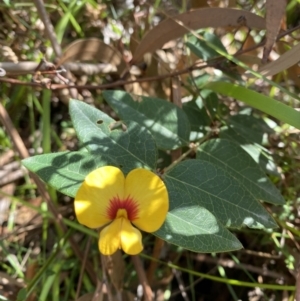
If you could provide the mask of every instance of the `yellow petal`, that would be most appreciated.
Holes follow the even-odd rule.
[[[142,236],[140,231],[134,227],[132,225],[127,219],[123,218],[122,219],[122,223],[120,239],[121,241],[121,246],[125,253],[129,254],[130,255],[135,255],[140,253],[143,249],[142,240]]]
[[[79,222],[84,225],[91,228],[97,228],[103,226],[112,220],[107,215],[107,208],[110,200],[117,196],[123,199],[124,193],[124,187],[125,179],[121,170],[115,167],[110,166],[106,166],[97,169],[88,174],[77,192],[74,203],[76,216]]]
[[[121,247],[120,240],[121,229],[122,223],[122,218],[116,218],[112,223],[107,226],[100,232],[100,236],[99,240],[98,245],[100,252],[104,255],[111,255],[117,251],[117,249]]]
[[[135,225],[142,230],[148,232],[154,232],[160,228],[165,220],[169,207],[169,202],[168,193],[164,183],[159,177],[150,171],[143,169],[133,169],[127,176],[125,180],[125,198],[129,195],[138,203],[138,218],[130,221]]]

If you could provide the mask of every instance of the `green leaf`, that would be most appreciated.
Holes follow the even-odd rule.
[[[180,147],[189,143],[190,127],[189,122],[184,112],[179,108],[173,104],[165,100],[154,98],[139,96],[133,96],[123,91],[103,91],[103,96],[108,103],[115,111],[121,119],[132,120],[147,128],[153,136],[159,149],[175,149]]]
[[[243,225],[253,228],[273,228],[277,226],[273,219],[259,202],[255,200],[251,194],[229,173],[210,162],[199,160],[186,160],[176,165],[175,167],[165,174],[165,180],[169,192],[179,196],[172,201],[179,203],[175,207],[183,206],[198,205],[205,208],[215,216],[217,220],[227,227],[240,227]]]
[[[251,115],[238,114],[230,117],[226,121],[227,125],[231,128],[235,129],[240,137],[244,137],[247,142],[252,144],[256,143],[261,145],[268,141],[265,138],[265,134],[273,134],[274,132],[262,118],[257,118]]]
[[[261,145],[264,141],[264,133],[272,134],[273,132],[263,120],[256,118],[252,116],[242,115],[236,115],[231,117],[226,121],[229,126],[222,127],[220,131],[220,137],[237,142],[262,168],[266,172],[278,176],[277,168],[273,158],[270,152],[266,148]]]
[[[195,100],[190,101],[183,104],[183,109],[187,116],[189,120],[191,126],[190,141],[198,140],[204,136],[214,117],[215,117],[218,105],[218,99],[217,95],[213,92],[209,90],[202,90],[199,97]]]
[[[201,145],[197,151],[197,159],[204,160],[213,163],[226,171],[234,178],[241,183],[244,187],[254,198],[275,204],[284,204],[284,200],[281,194],[260,168],[250,155],[246,152],[237,144],[225,139],[212,139]]]
[[[31,171],[35,173],[45,182],[59,191],[74,198],[79,187],[85,179],[85,176],[95,169],[102,166],[109,165],[117,165],[113,162],[106,158],[99,156],[93,156],[87,152],[66,152],[62,152],[49,154],[39,155],[22,160],[23,165]]]
[[[20,289],[17,296],[17,300],[15,301],[23,301],[27,299],[27,293],[26,288],[21,288],[23,289]]]
[[[245,87],[239,86],[231,83],[223,82],[211,82],[206,85],[205,88],[224,95],[229,96],[244,102],[249,105],[266,113],[288,124],[293,126],[298,129],[300,129],[300,113],[291,107],[288,106],[281,102]]]
[[[205,61],[217,57],[221,56],[220,55],[219,53],[209,46],[209,44],[212,44],[224,52],[227,53],[226,49],[220,40],[219,37],[211,33],[207,32],[206,31],[203,35],[203,40],[201,40],[194,36],[195,35],[190,35],[186,44],[191,50],[194,54]]]
[[[203,105],[201,98],[198,98],[194,101],[190,101],[186,103],[183,104],[183,109],[187,116],[189,120],[191,126],[190,141],[194,141],[199,139],[203,137],[207,131],[206,132],[206,128],[208,125],[210,120],[205,108]]]
[[[112,161],[126,173],[135,168],[141,167],[142,168],[155,169],[157,158],[157,151],[154,139],[146,128],[132,121],[127,121],[117,122],[104,113],[82,102],[75,100],[70,100],[70,114],[76,131],[79,138],[83,144],[92,154],[100,155]]]
[[[172,207],[168,213],[166,221],[158,231],[153,234],[168,242],[195,252],[223,252],[237,250],[243,247],[242,246],[235,236],[222,226],[210,212],[204,208],[196,205],[184,206],[179,204],[177,208],[173,206],[178,205],[178,199],[184,202],[186,195],[176,191],[171,190],[169,194],[170,202],[172,203]]]

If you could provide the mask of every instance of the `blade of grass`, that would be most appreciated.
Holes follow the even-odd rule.
[[[0,195],[2,195],[10,198],[12,200],[11,201],[19,203],[25,206],[34,210],[40,214],[43,215],[43,214],[49,218],[53,219],[57,218],[49,211],[45,212],[43,210],[36,206],[34,206],[30,204],[26,201],[12,196],[8,194],[7,194],[0,189]],[[62,218],[63,222],[68,226],[85,234],[98,239],[99,237],[98,233],[77,223],[66,218]]]
[[[11,254],[10,253],[10,252],[1,241],[0,244],[2,251],[5,256],[7,260],[13,268],[16,275],[21,278],[24,279],[24,274],[20,267],[20,264],[21,263],[17,262],[17,257]]]
[[[47,271],[53,262],[57,257],[63,250],[67,245],[66,243],[68,238],[71,234],[73,229],[69,229],[64,236],[64,237],[59,240],[57,244],[56,249],[54,248],[53,252],[49,257],[47,261],[43,264],[41,268],[27,286],[27,296],[29,296],[33,291],[35,287],[39,282]],[[46,277],[49,278],[49,277],[50,276]],[[60,260],[59,263],[60,265]]]
[[[76,282],[76,278],[78,275],[79,271],[79,267],[80,265],[78,261],[74,261],[75,263],[74,267],[71,269],[71,273],[69,277],[67,277],[64,279],[66,290],[64,297],[62,300],[63,301],[67,301],[75,298],[76,293],[74,283]]]
[[[72,1],[68,7],[60,0],[58,0],[58,2],[64,12],[64,16],[61,19],[56,26],[55,30],[57,35],[57,39],[60,44],[62,41],[63,36],[66,30],[68,24],[70,21],[72,25],[77,33],[80,37],[84,37],[84,34],[79,24],[76,20],[75,16],[78,11],[86,4],[86,1],[82,1],[79,5],[77,1]]]
[[[161,260],[154,258],[143,253],[141,253],[140,256],[149,260],[154,260],[161,264],[162,265],[167,266],[170,268],[174,268],[180,271],[199,277],[222,283],[230,284],[230,285],[246,287],[251,287],[253,288],[258,287],[264,289],[270,289],[276,291],[276,290],[281,291],[285,290],[290,291],[295,291],[295,286],[283,285],[271,284],[267,284],[254,282],[254,283],[236,280],[237,279],[225,279],[221,277],[210,275],[203,273],[184,268],[181,267],[171,263],[167,263]]]
[[[164,12],[163,12],[166,16],[172,19],[177,23],[188,30],[189,30],[190,35],[191,34],[200,40],[205,41],[206,44],[212,49],[217,52],[221,56],[234,63],[245,70],[247,70],[250,74],[254,75],[257,79],[261,79],[266,82],[270,84],[270,85],[278,88],[279,90],[295,99],[300,100],[298,95],[288,90],[281,85],[271,80],[270,80],[266,77],[250,68],[244,63],[234,56],[229,54],[218,47],[212,43],[206,40],[194,30],[193,30],[184,24],[180,21]],[[255,82],[255,78],[254,80],[250,80],[251,85]]]
[[[51,124],[50,118],[51,112],[50,106],[51,100],[51,94],[52,94],[51,90],[45,90],[44,88],[42,95],[42,108],[43,112],[42,119],[42,143],[43,153],[50,153],[51,151],[51,138],[50,134]]]
[[[240,262],[238,258],[232,254],[231,255],[230,253],[231,257],[236,264],[241,266],[241,268],[249,278],[251,281],[255,282],[255,280],[253,276],[248,272],[249,271],[242,266],[244,265],[240,265]]]
[[[270,97],[249,89],[235,84],[224,82],[212,82],[202,87],[213,91],[239,100],[247,104],[288,124],[293,126],[298,129],[300,129],[300,112],[298,112],[294,109]]]
[[[226,285],[233,299],[233,300],[238,301],[239,299],[236,294],[233,288],[230,284],[226,283]],[[218,265],[218,270],[220,275],[223,279],[227,279],[227,275],[226,277],[225,269],[222,266]]]

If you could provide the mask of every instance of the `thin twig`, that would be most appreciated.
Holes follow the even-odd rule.
[[[190,144],[190,149],[184,153],[177,159],[172,162],[168,167],[164,169],[164,173],[165,173],[171,169],[175,166],[180,162],[186,158],[189,154],[196,150],[197,150],[198,146],[201,144],[199,143],[194,143]],[[205,139],[207,138],[206,136]]]
[[[300,301],[300,263],[299,261],[297,268],[296,284],[295,300],[296,301]]]
[[[105,255],[104,255],[100,253],[101,262],[102,270],[102,283],[106,286],[106,290],[108,299],[108,301],[113,301],[113,298],[111,288],[109,284],[107,274],[105,262]]]
[[[149,77],[141,78],[133,80],[120,80],[112,83],[99,85],[74,85],[72,86],[64,84],[51,84],[50,87],[51,90],[66,89],[64,88],[70,89],[75,88],[79,90],[85,89],[92,90],[102,90],[110,88],[118,87],[127,85],[135,83],[147,82],[156,81],[188,73],[194,70],[198,70],[203,69],[210,66],[203,62],[200,66],[199,64],[190,66],[184,69],[167,74]],[[21,81],[16,79],[10,78],[0,78],[0,82],[4,82],[13,84],[18,85],[31,86],[43,88],[46,88],[43,83],[29,82]]]
[[[141,261],[140,257],[137,255],[133,256],[131,256],[132,261],[135,267],[138,277],[139,281],[143,288],[144,298],[145,301],[150,301],[154,300],[154,298],[152,290],[147,280],[145,272],[143,267]]]
[[[94,301],[103,300],[103,289],[102,291],[103,286],[103,282],[98,280],[97,279],[97,284],[96,289],[94,293],[91,301]],[[99,297],[101,298],[98,298]]]
[[[43,0],[34,0],[35,5],[37,9],[39,16],[44,24],[46,33],[50,41],[53,48],[54,52],[57,57],[60,57],[62,53],[61,47],[59,43],[57,42],[57,38],[55,33],[54,28],[46,11]]]
[[[87,241],[86,248],[85,246],[84,259],[83,257],[81,268],[79,277],[77,285],[76,295],[75,299],[76,301],[79,297],[82,283],[85,267],[87,260],[88,255],[90,252],[91,241],[91,237],[89,237]]]
[[[182,298],[186,301],[190,301],[189,300],[184,283],[182,279],[182,275],[181,271],[179,271],[173,268],[172,271],[175,276],[178,283],[178,286],[181,293]]]
[[[90,63],[71,62],[67,62],[62,66],[73,73],[78,74],[92,75],[99,74],[107,74],[116,73],[117,69],[115,65],[103,63],[94,64]],[[5,72],[6,70],[7,75],[15,75],[13,76],[28,74],[33,74],[35,69],[37,68],[38,64],[37,62],[29,61],[25,61],[23,62],[14,63],[12,62],[0,62],[0,76],[1,76],[1,68]],[[54,73],[59,72],[66,71],[62,69],[48,70],[48,65],[43,65],[39,70],[41,74],[56,74]]]
[[[286,282],[286,279],[285,275],[269,270],[265,268],[257,267],[250,264],[238,263],[230,259],[227,259],[213,258],[207,255],[203,254],[199,254],[194,256],[194,259],[199,262],[203,262],[208,263],[219,265],[226,268],[235,269],[245,270],[261,275],[277,279],[283,278]]]
[[[155,237],[155,241],[153,250],[152,255],[153,258],[159,259],[159,257],[161,253],[161,251],[164,245],[164,241],[161,239],[157,237]],[[158,262],[153,260],[149,262],[151,263],[150,264],[147,270],[147,279],[149,283],[149,285],[152,285],[155,272],[157,268],[158,264]]]
[[[38,13],[40,17],[44,24],[47,35],[51,42],[54,51],[56,56],[59,57],[62,55],[62,50],[60,44],[58,43],[56,35],[53,26],[47,13],[44,4],[43,0],[34,0],[34,2],[37,8]],[[77,98],[78,94],[78,90],[74,89],[72,82],[69,86],[69,91],[70,95],[74,98]],[[69,72],[67,72],[67,78],[70,80],[71,77]]]

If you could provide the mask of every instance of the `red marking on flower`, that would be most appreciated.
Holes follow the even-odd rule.
[[[107,214],[108,218],[112,220],[116,218],[118,210],[121,209],[125,209],[129,220],[132,221],[138,218],[138,205],[136,201],[131,197],[129,196],[123,200],[118,197],[120,196],[116,196],[111,199],[107,208]]]

